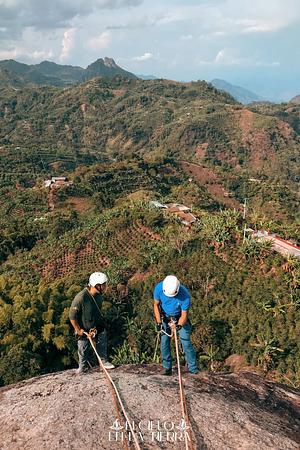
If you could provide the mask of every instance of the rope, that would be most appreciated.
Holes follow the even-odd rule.
[[[160,333],[157,333],[157,336],[156,341],[154,354],[153,359],[153,363],[157,362],[156,361],[156,358],[157,352],[159,341]]]
[[[186,450],[194,450],[193,442],[192,441],[191,428],[188,413],[182,378],[179,354],[178,340],[176,327],[173,328],[173,329],[175,344],[177,361],[178,373],[179,383],[180,395],[180,399],[182,414],[182,418],[184,422],[187,427],[184,431],[185,442],[185,446]]]
[[[162,328],[161,333],[162,333],[166,335],[171,338],[173,337],[172,331],[171,334],[169,334],[164,330]]]
[[[157,362],[156,361],[157,349],[158,349],[159,339],[161,334],[164,334],[169,337],[172,338],[172,333],[170,334],[168,334],[165,330],[161,329],[157,334],[157,336],[156,341],[154,354],[153,359],[153,363]]]
[[[102,368],[107,378],[115,403],[117,409],[118,415],[120,414],[119,407],[120,406],[125,419],[128,425],[131,432],[136,450],[141,450],[141,448],[138,442],[137,438],[130,422],[126,412],[122,401],[118,391],[113,380],[112,379],[104,365],[97,351],[94,343],[91,337],[87,332],[86,334],[99,362],[100,368]],[[125,434],[126,438],[126,448],[129,450],[129,449],[126,432]],[[119,401],[119,405],[118,407],[118,403]]]

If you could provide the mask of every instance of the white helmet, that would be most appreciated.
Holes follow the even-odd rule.
[[[89,278],[89,284],[91,287],[95,287],[98,284],[102,285],[103,284],[108,282],[108,278],[107,275],[101,272],[95,272],[91,274]]]
[[[168,275],[163,281],[163,292],[166,296],[171,297],[172,297],[176,296],[178,292],[180,287],[180,283],[176,276],[172,275]]]

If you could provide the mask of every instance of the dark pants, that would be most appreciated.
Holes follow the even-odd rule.
[[[94,351],[88,339],[89,338],[82,337],[78,339],[78,345],[79,367],[79,371],[86,371],[89,367],[89,362],[93,360]],[[107,362],[107,333],[105,329],[102,333],[97,333],[95,340],[95,343],[97,351],[101,359]]]

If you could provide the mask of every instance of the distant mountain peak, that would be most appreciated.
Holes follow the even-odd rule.
[[[104,58],[99,58],[95,61],[89,65],[88,64],[87,70],[92,69],[90,68],[102,67],[104,66],[110,68],[116,68],[116,69],[120,68],[115,62],[113,58],[104,57],[106,58],[102,59]]]
[[[52,66],[50,67],[58,66],[58,64],[52,61],[45,60],[43,61],[40,63],[39,62],[39,66]]]
[[[228,93],[234,98],[238,101],[244,104],[248,104],[253,102],[257,102],[264,101],[265,99],[255,93],[251,92],[251,91],[240,86],[233,85],[224,80],[220,79],[212,79],[211,84],[217,89],[222,90]]]
[[[126,77],[133,78],[137,78],[135,75],[123,69],[117,65],[113,58],[104,57],[106,58],[99,58],[94,62],[87,66],[86,70],[86,74],[90,77],[95,76],[93,77],[102,76],[107,76],[111,77],[117,75],[122,75]]]
[[[104,60],[104,65],[108,67],[112,67],[117,68],[119,67],[115,62],[113,58],[111,58],[105,57]]]

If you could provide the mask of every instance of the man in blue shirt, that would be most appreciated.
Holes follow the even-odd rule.
[[[179,281],[175,275],[168,275],[165,279],[156,285],[154,291],[154,313],[157,325],[157,331],[161,333],[161,341],[162,363],[165,370],[164,375],[172,375],[171,340],[169,336],[171,333],[171,329],[176,326],[184,351],[190,374],[194,374],[198,373],[196,353],[190,339],[191,331],[191,325],[188,316],[188,312],[190,305],[190,296],[189,292]]]

